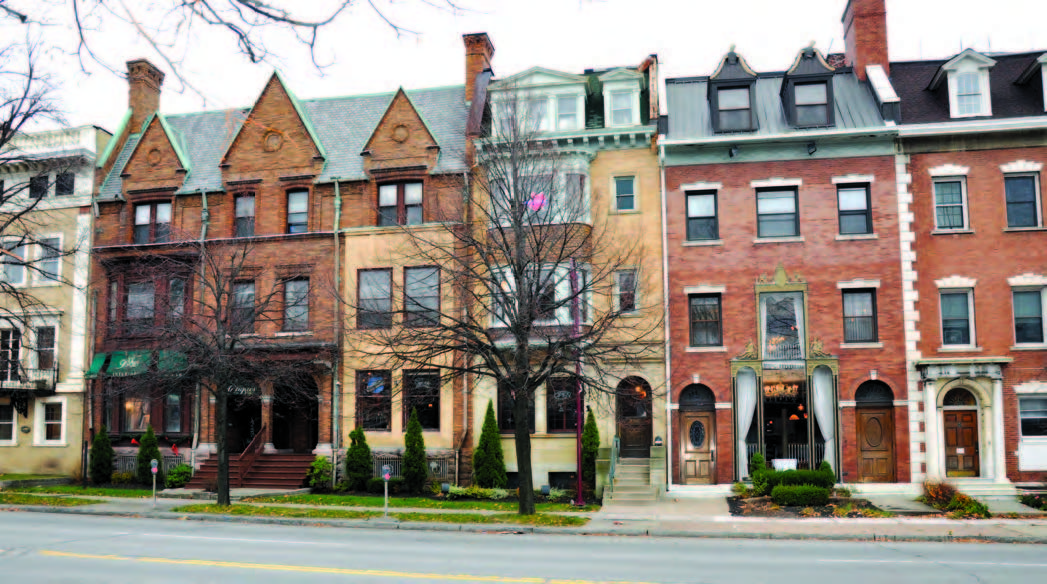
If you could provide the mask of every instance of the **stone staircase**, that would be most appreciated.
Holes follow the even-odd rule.
[[[236,456],[231,456],[229,462],[230,488],[298,489],[303,485],[310,466],[315,457],[311,454],[260,454],[242,480],[239,480],[240,464]],[[209,489],[217,481],[217,458],[211,458],[204,462],[185,488],[190,489]]]
[[[1003,483],[998,483],[989,479],[975,478],[970,479],[956,478],[950,478],[946,481],[951,484],[959,491],[969,495],[978,499],[1013,499],[1017,497],[1018,493],[1017,489],[1014,484],[1009,482]]]
[[[650,484],[650,458],[621,458],[617,461],[614,479],[609,494],[605,496],[605,504],[610,504],[632,506],[654,504],[658,499],[658,489]]]

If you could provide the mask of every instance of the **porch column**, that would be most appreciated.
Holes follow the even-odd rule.
[[[332,443],[332,415],[333,375],[316,376],[318,408],[318,442],[313,452],[314,455],[331,457],[333,452]]]
[[[262,438],[264,443],[263,450],[264,453],[275,453],[276,449],[272,442],[273,430],[272,408],[273,392],[273,386],[271,381],[266,380],[261,383],[261,416],[263,437]]]
[[[924,412],[926,447],[926,472],[928,480],[939,480],[944,477],[944,473],[940,466],[941,460],[939,438],[937,408],[936,404],[937,386],[935,378],[925,382],[924,397]]]
[[[1002,379],[996,378],[993,381],[993,409],[992,413],[993,435],[994,480],[998,483],[1008,483],[1006,468],[1006,457],[1004,433],[1004,409]]]

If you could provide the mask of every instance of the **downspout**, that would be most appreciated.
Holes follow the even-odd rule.
[[[341,379],[342,331],[342,319],[343,309],[341,300],[340,273],[341,264],[340,257],[340,220],[342,205],[339,177],[334,177],[334,191],[335,195],[334,208],[334,260],[333,275],[336,298],[336,316],[334,324],[334,334],[336,350],[333,361],[332,398],[332,464],[333,468],[332,477],[332,488],[337,482],[338,456],[340,448],[340,429]]]
[[[196,463],[197,449],[199,445],[199,439],[201,416],[203,411],[202,406],[202,397],[201,385],[197,381],[194,396],[195,411],[193,427],[193,434],[191,460],[191,465],[195,473]],[[207,234],[207,229],[209,225],[209,208],[206,193],[202,188],[200,192],[202,199],[201,221],[200,244],[202,250]],[[201,262],[200,271],[200,278],[204,278],[203,267]]]
[[[659,157],[661,204],[660,212],[661,216],[662,259],[663,281],[663,318],[666,395],[666,480],[667,490],[671,490],[672,484],[673,443],[672,426],[672,404],[670,327],[669,316],[669,298],[670,294],[668,268],[667,215],[667,204],[665,157],[665,145],[659,145]]]
[[[460,462],[461,452],[470,430],[468,414],[469,410],[470,392],[472,376],[467,367],[467,371],[463,380],[463,434],[455,451],[455,485],[460,484]],[[472,206],[471,190],[469,178],[470,174],[467,170],[462,173],[463,180],[465,199],[464,211],[466,215],[465,220],[465,228],[471,228]],[[468,309],[464,305],[458,308],[463,311]],[[467,318],[463,321],[468,322]],[[465,357],[471,360],[471,357]]]

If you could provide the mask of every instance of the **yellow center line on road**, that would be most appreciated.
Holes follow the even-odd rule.
[[[327,567],[253,563],[207,560],[180,559],[75,553],[41,549],[40,554],[45,556],[116,561],[128,561],[150,563],[201,566],[291,572],[333,574],[408,579],[424,579],[446,581],[491,582],[502,584],[656,584],[648,582],[577,580],[567,580],[540,578],[485,576],[453,574],[414,573],[383,570],[369,570]]]

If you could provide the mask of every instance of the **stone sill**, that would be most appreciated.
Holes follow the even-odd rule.
[[[870,240],[874,240],[878,239],[878,234],[873,233],[871,234],[851,234],[847,235],[841,234],[836,235],[835,239],[838,241],[851,241]]]
[[[931,235],[938,235],[973,234],[976,232],[971,229],[947,229],[943,230],[939,229],[931,230]]]
[[[1015,345],[1009,348],[1014,351],[1047,351],[1047,343],[1043,344],[1029,344]]]
[[[711,346],[709,347],[686,347],[684,352],[693,353],[716,353],[727,352],[726,346]]]
[[[884,345],[882,342],[871,342],[869,343],[842,343],[838,346],[842,349],[882,349]]]
[[[687,247],[717,246],[723,246],[724,244],[723,239],[718,239],[714,240],[705,240],[685,241],[681,243],[682,246]]]
[[[273,334],[274,337],[288,337],[309,336],[314,335],[313,331],[281,331]]]
[[[943,353],[977,352],[981,352],[984,348],[977,346],[942,346],[937,349],[938,352]]]
[[[1023,227],[1005,228],[1002,232],[1009,233],[1036,232],[1040,232],[1047,231],[1047,227],[1041,226],[1035,227]]]
[[[753,244],[765,244],[788,243],[800,243],[805,242],[805,236],[792,236],[790,237],[777,237],[757,238],[753,240]]]
[[[639,209],[623,210],[619,210],[615,209],[610,211],[609,210],[609,215],[638,215],[642,213]]]

